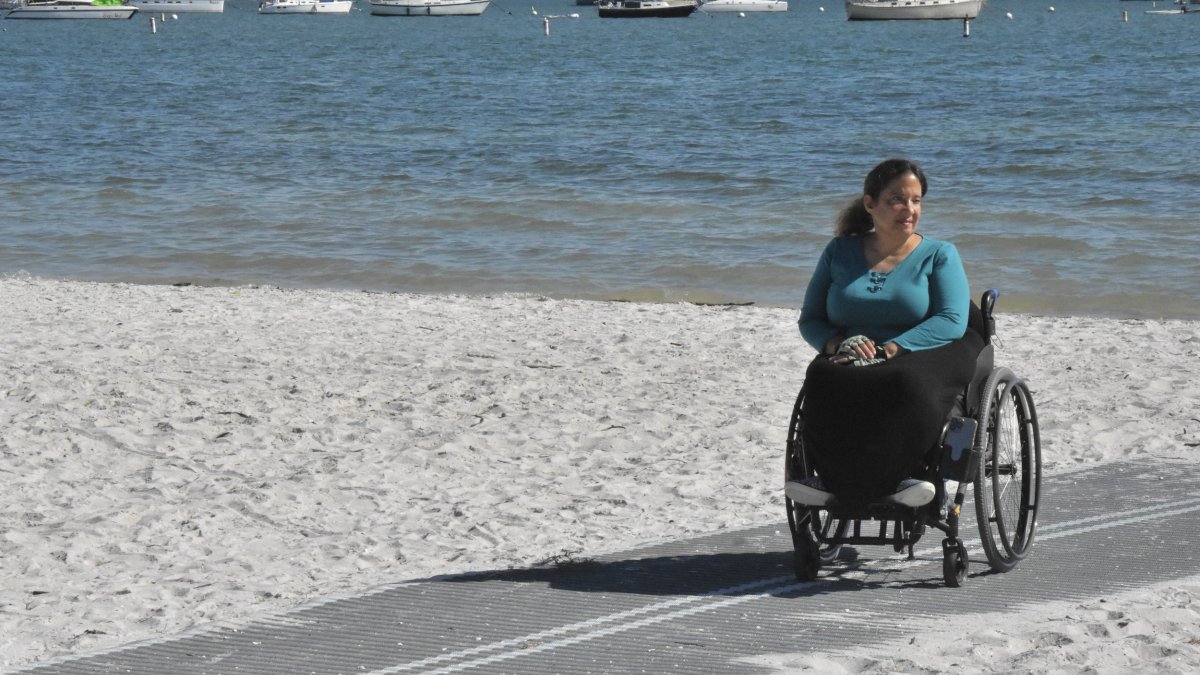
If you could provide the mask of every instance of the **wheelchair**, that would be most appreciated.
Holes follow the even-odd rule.
[[[1034,403],[1028,386],[1009,369],[995,366],[993,339],[995,331],[994,309],[999,293],[993,288],[982,295],[979,305],[972,303],[970,325],[983,336],[984,347],[977,359],[975,374],[948,417],[937,446],[928,453],[928,475],[936,491],[930,503],[914,507],[891,503],[839,504],[837,500],[820,505],[798,503],[785,493],[788,521],[793,543],[795,576],[802,581],[816,580],[820,566],[835,563],[844,545],[891,545],[898,554],[907,548],[909,560],[914,558],[913,548],[928,527],[942,531],[943,579],[949,587],[960,587],[967,577],[970,556],[958,529],[968,483],[973,486],[975,514],[983,551],[993,571],[1008,572],[1031,551],[1036,531],[1042,472],[1039,428]],[[785,481],[797,481],[815,475],[802,443],[804,391],[802,387],[793,408],[786,445]],[[958,482],[952,498],[946,492],[946,479]]]

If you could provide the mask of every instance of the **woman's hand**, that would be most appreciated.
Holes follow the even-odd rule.
[[[857,335],[841,341],[834,350],[835,354],[830,358],[834,363],[843,364],[871,365],[892,358],[901,353],[902,349],[897,343],[889,342],[880,346],[873,340],[865,336]]]
[[[852,359],[861,360],[876,358],[876,343],[871,339],[865,336],[857,335],[844,339],[837,349],[837,354],[848,356]]]

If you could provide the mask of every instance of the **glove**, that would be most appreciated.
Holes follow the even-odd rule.
[[[835,353],[850,355],[853,359],[854,355],[852,349],[869,341],[869,338],[861,335],[856,335],[845,339],[839,344],[839,345]]]
[[[847,356],[850,360],[850,365],[855,366],[865,366],[874,365],[886,361],[886,358],[880,356],[882,350],[877,347],[875,358],[861,358],[854,353],[853,348],[870,341],[867,337],[860,335],[855,335],[844,340],[839,344],[836,354]]]

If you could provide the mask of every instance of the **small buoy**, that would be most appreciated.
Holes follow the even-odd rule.
[[[531,7],[531,11],[533,16],[537,16],[538,14],[536,7]]]
[[[1054,13],[1056,11],[1054,6],[1050,6],[1048,10],[1050,13]]]
[[[963,24],[963,37],[966,38],[970,37],[970,20],[964,17]]]
[[[572,13],[568,15],[570,19],[571,18],[576,19],[580,18],[580,14],[578,13]]]
[[[178,15],[174,13],[171,15],[172,19],[173,20],[178,20]]]
[[[822,12],[826,11],[824,10],[826,9],[822,6],[823,7],[819,7],[819,11]]]
[[[1011,20],[1012,18],[1013,20],[1013,16],[1011,12],[1006,12],[1006,17]]]
[[[1128,11],[1126,10],[1127,11],[1123,11],[1123,20],[1124,22],[1128,22]]]
[[[739,18],[745,18],[745,16],[746,16],[744,12],[739,12],[738,14]]]
[[[543,17],[544,31],[544,35],[549,36],[550,34],[550,24],[549,17]]]
[[[150,21],[150,26],[152,30],[152,33],[156,33],[157,31],[155,18],[151,16]]]

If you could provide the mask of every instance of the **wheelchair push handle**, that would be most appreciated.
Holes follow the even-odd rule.
[[[993,318],[994,309],[1000,292],[995,288],[990,288],[982,294],[980,305],[985,317],[989,319]]]
[[[986,333],[984,336],[985,342],[990,342],[995,333],[995,321],[994,312],[996,303],[999,296],[999,290],[992,288],[984,292],[980,301],[980,308],[982,316],[984,320],[984,329]]]

